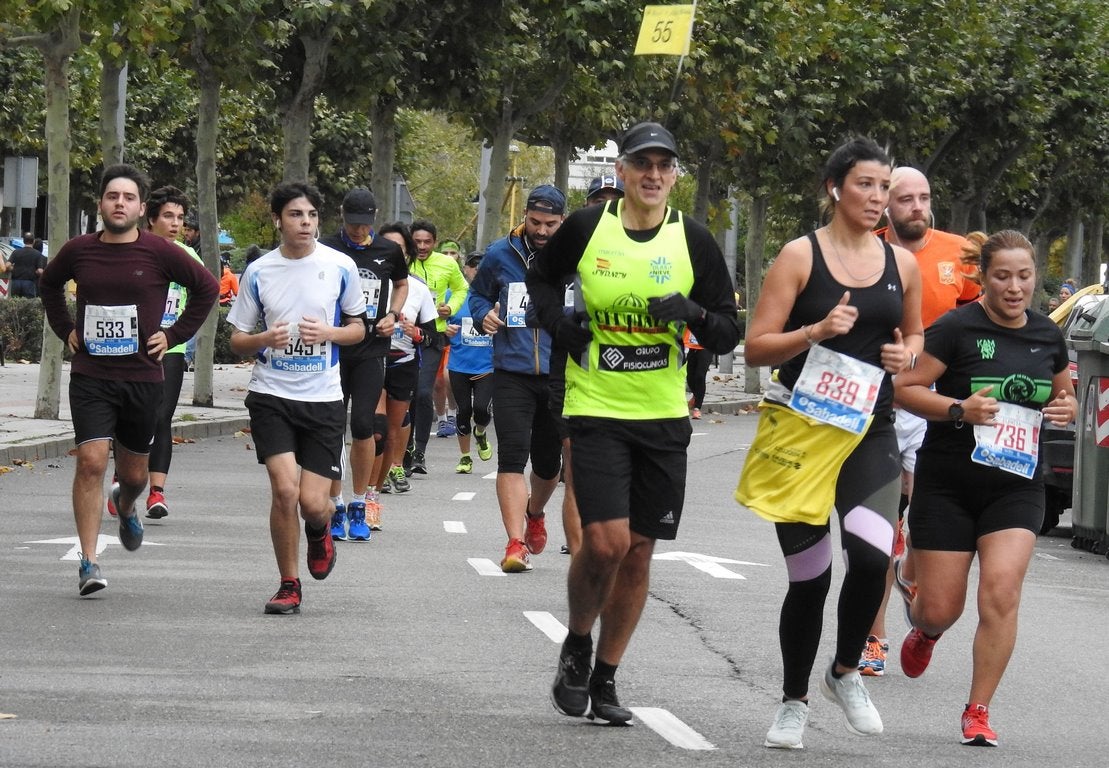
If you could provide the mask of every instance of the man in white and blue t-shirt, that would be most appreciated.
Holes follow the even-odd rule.
[[[366,305],[356,265],[350,257],[316,242],[322,198],[314,187],[296,182],[280,184],[270,196],[271,214],[281,236],[281,245],[249,265],[242,278],[240,294],[227,318],[233,327],[230,346],[238,354],[257,356],[246,399],[258,461],[266,465],[271,485],[270,529],[281,580],[278,591],[265,607],[265,613],[299,613],[301,590],[298,567],[300,530],[298,512],[305,522],[308,570],[315,579],[325,579],[335,564],[335,551],[329,531],[333,508],[329,495],[330,482],[341,476],[345,423],[338,346],[358,343],[364,338]]]

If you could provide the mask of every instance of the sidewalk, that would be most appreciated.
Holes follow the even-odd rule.
[[[64,364],[59,403],[59,420],[34,419],[40,366],[36,364],[24,364],[9,360],[0,370],[0,466],[7,466],[18,460],[33,461],[64,456],[74,448],[72,427],[68,396],[69,364]],[[174,434],[182,438],[193,439],[234,433],[250,424],[244,402],[250,375],[251,364],[234,365],[216,365],[213,372],[213,407],[199,407],[192,405],[194,373],[185,373],[181,396],[174,420]]]
[[[40,366],[10,361],[0,369],[0,467],[10,465],[17,461],[37,461],[65,455],[74,448],[68,397],[69,365],[65,364],[63,368],[58,420],[34,419]],[[251,363],[235,365],[216,365],[213,372],[214,406],[199,407],[192,405],[194,373],[185,373],[181,397],[174,417],[174,434],[189,439],[231,434],[249,425],[249,418],[243,402],[250,376]],[[744,371],[742,358],[737,356],[733,375],[719,373],[716,367],[711,368],[706,378],[706,397],[702,411],[707,414],[735,414],[750,411],[760,396],[743,393]]]

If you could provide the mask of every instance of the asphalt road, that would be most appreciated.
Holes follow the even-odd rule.
[[[812,709],[803,752],[777,752],[761,746],[781,691],[776,620],[786,578],[771,526],[735,503],[732,493],[756,417],[739,415],[695,421],[686,509],[677,542],[659,544],[647,608],[617,678],[621,700],[638,714],[632,728],[604,728],[557,714],[547,700],[566,614],[565,581],[569,558],[557,553],[562,540],[556,505],[550,509],[550,542],[530,574],[488,575],[503,554],[504,536],[495,502],[493,462],[479,463],[473,476],[456,476],[454,439],[431,439],[428,476],[414,478],[412,493],[385,498],[384,529],[368,543],[340,543],[337,568],[325,582],[306,581],[301,615],[264,616],[261,609],[278,584],[267,528],[268,486],[245,437],[212,438],[177,447],[168,492],[171,516],[148,524],[144,546],[129,554],[116,542],[114,520],[105,516],[102,568],[109,587],[93,599],[78,599],[69,493],[74,459],[54,459],[0,475],[0,543],[4,550],[0,636],[0,712],[16,716],[0,721],[0,766],[606,766],[928,766],[961,764],[1102,766],[1109,747],[1105,682],[1109,677],[1109,561],[1071,548],[1066,537],[1041,538],[1027,582],[1017,650],[991,710],[1002,748],[973,750],[958,744],[958,721],[969,683],[975,604],[939,644],[931,669],[917,681],[901,676],[895,656],[905,629],[897,605],[887,616],[893,647],[888,675],[867,684],[887,727],[882,737],[860,738],[846,732],[840,710],[820,697],[814,672]],[[830,659],[835,599],[831,599],[820,659]],[[836,558],[834,584],[837,591],[843,564]]]

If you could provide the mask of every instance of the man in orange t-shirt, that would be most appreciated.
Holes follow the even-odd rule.
[[[229,260],[225,257],[221,257],[221,271],[219,304],[222,306],[230,306],[234,299],[238,295],[240,288],[238,276],[231,269]]]
[[[890,224],[876,233],[882,239],[907,249],[916,256],[921,276],[921,320],[926,329],[940,316],[959,305],[976,300],[981,290],[977,280],[978,266],[962,262],[964,237],[932,228],[931,194],[929,182],[923,173],[911,167],[898,167],[891,174],[889,202],[885,213]],[[902,496],[900,508],[904,512],[912,492],[916,453],[923,439],[927,421],[899,408],[895,422],[902,467]],[[885,611],[893,576],[892,571],[887,575],[886,596],[873,623],[859,668],[863,675],[884,675],[885,656],[888,645],[885,635]],[[895,558],[906,552],[903,530],[899,524],[894,550]],[[902,568],[902,575],[909,579],[911,572],[907,559]]]
[[[919,265],[922,279],[921,313],[923,326],[927,328],[941,315],[960,304],[976,300],[981,289],[976,279],[977,267],[961,262],[962,249],[966,242],[962,236],[937,230],[929,226],[932,219],[930,185],[924,174],[914,168],[898,167],[891,174],[889,206],[886,211],[890,226],[877,232],[878,236],[895,245],[900,245],[914,254]]]

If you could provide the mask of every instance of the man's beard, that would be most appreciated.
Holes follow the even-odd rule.
[[[103,222],[104,229],[109,232],[116,235],[124,234],[133,229],[137,223],[137,219],[128,219],[124,225],[117,225],[112,223],[110,219],[105,219]]]
[[[914,241],[923,238],[928,228],[927,221],[917,220],[895,222],[891,223],[899,239],[910,241]]]

